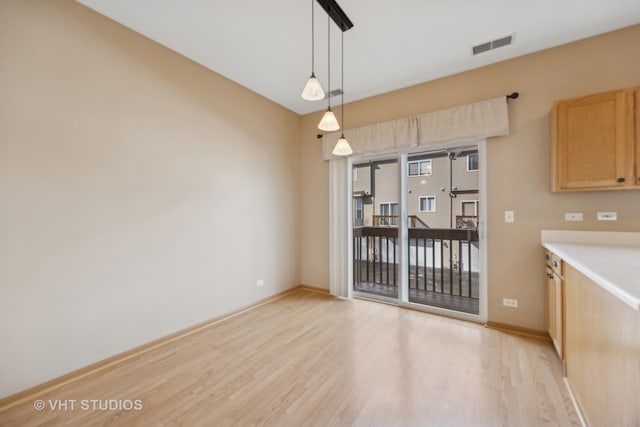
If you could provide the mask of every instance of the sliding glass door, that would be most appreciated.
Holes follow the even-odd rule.
[[[477,315],[479,314],[479,241],[477,228],[478,222],[477,208],[479,199],[479,184],[477,159],[478,153],[477,147],[467,147],[443,151],[418,153],[407,157],[407,163],[408,251],[407,261],[408,275],[408,302]]]
[[[444,150],[422,152],[375,159],[355,159],[352,164],[353,188],[353,295],[379,299],[389,302],[449,310],[474,316],[480,315],[480,235],[478,231],[480,207],[480,188],[478,147],[471,146]]]

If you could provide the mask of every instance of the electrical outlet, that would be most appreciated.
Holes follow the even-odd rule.
[[[257,279],[256,285],[257,287],[261,287],[264,286],[264,281],[263,279],[259,279],[258,281]]]
[[[517,308],[518,306],[518,300],[514,299],[503,298],[503,305],[509,307]]]
[[[505,223],[514,223],[515,219],[514,211],[504,211],[504,219]]]
[[[564,216],[564,220],[567,221],[583,221],[583,213],[579,212],[580,213],[565,213]]]
[[[616,221],[617,219],[617,212],[597,212],[597,220],[600,221]]]

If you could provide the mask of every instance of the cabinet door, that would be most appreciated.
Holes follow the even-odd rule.
[[[632,91],[615,91],[556,103],[554,110],[554,191],[607,188],[634,186],[633,169],[633,104]]]
[[[562,279],[555,274],[552,279],[554,291],[554,326],[555,330],[552,338],[557,351],[561,359],[564,359],[564,341],[563,337],[564,325],[564,314],[563,310],[564,292]]]
[[[640,337],[640,312],[630,307],[606,290],[569,265],[565,270],[565,298],[566,317],[565,347],[566,375],[589,426],[640,426]]]
[[[636,185],[640,185],[640,89],[635,89],[635,125],[636,123],[634,139],[635,137],[635,175]]]
[[[551,268],[547,267],[546,270],[546,284],[545,288],[546,300],[546,323],[547,331],[554,342],[555,342],[554,337],[556,333],[556,325],[555,318],[556,314],[555,305],[555,301],[556,295],[554,287],[554,276]]]

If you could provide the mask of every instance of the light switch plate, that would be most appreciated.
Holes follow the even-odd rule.
[[[564,216],[564,220],[567,221],[583,221],[583,213],[579,212],[580,213],[565,213]]]
[[[617,219],[617,212],[597,212],[597,220],[600,221],[616,221]]]
[[[508,307],[517,308],[518,306],[518,300],[514,299],[503,298],[503,305]]]
[[[504,219],[505,223],[514,223],[515,219],[514,211],[505,211],[504,214]]]

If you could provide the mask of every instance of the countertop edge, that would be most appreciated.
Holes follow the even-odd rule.
[[[640,311],[640,299],[621,289],[613,283],[595,272],[568,253],[557,246],[559,244],[574,244],[576,243],[554,242],[546,242],[542,242],[543,247],[553,252],[580,272],[621,301],[636,311]]]

